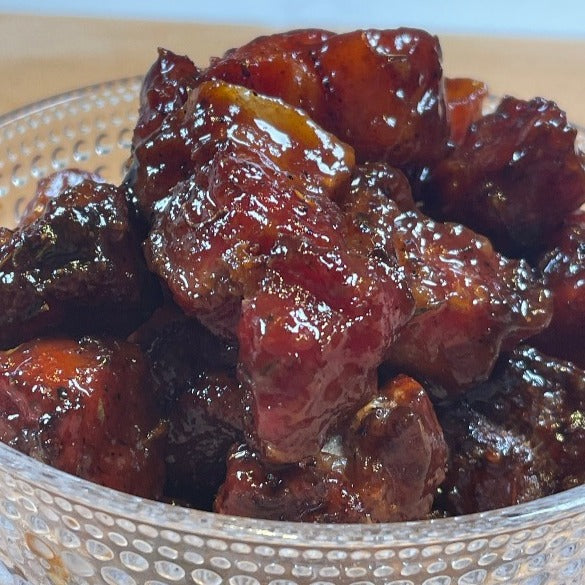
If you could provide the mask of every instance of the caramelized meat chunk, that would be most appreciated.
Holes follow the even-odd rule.
[[[585,212],[579,211],[571,216],[555,237],[553,243],[555,247],[545,254],[540,263],[540,268],[544,277],[545,284],[552,292],[554,309],[551,323],[542,333],[533,340],[534,345],[546,353],[564,359],[574,361],[580,368],[585,368]]]
[[[196,102],[191,102],[182,127],[175,130],[178,135],[192,134],[189,140],[193,149],[191,170],[194,174],[188,181],[178,184],[156,214],[153,227],[146,245],[146,252],[150,265],[165,281],[178,305],[189,315],[195,316],[221,336],[235,336],[240,301],[248,289],[254,290],[263,276],[267,256],[279,238],[287,236],[327,241],[341,222],[341,215],[329,198],[348,181],[353,163],[353,151],[312,123],[304,114],[275,100],[258,96],[247,90],[218,82],[200,85]],[[160,156],[165,158],[169,155],[160,144]]]
[[[488,240],[460,224],[439,223],[414,213],[403,213],[394,220],[393,239],[399,265],[404,269],[416,304],[415,315],[402,330],[387,354],[389,364],[399,370],[427,378],[441,386],[432,386],[443,397],[457,395],[475,384],[487,379],[502,349],[512,349],[518,342],[539,332],[549,323],[551,316],[551,301],[549,293],[526,262],[507,259],[495,252]]]
[[[141,252],[130,225],[124,190],[108,184],[96,182],[90,179],[72,182],[68,171],[62,183],[67,187],[57,195],[40,196],[43,209],[31,209],[23,223],[0,244],[0,346],[7,348],[38,335],[56,329],[76,334],[106,333],[124,335],[131,331],[157,301],[157,291],[148,275]],[[45,186],[61,181],[60,177],[49,180]]]
[[[503,361],[493,378],[473,390],[467,402],[453,408],[439,409],[439,416],[450,451],[447,478],[443,487],[445,507],[452,513],[461,514],[501,507],[535,499],[580,484],[585,478],[582,463],[585,452],[585,373],[570,363],[551,358],[530,347],[521,347],[514,351],[508,359]]]
[[[334,522],[381,522],[424,518],[430,510],[435,490],[443,478],[446,459],[446,446],[431,403],[421,386],[412,379],[401,376],[384,385],[373,399],[355,413],[340,434],[330,439],[317,456],[294,465],[275,467],[267,465],[245,445],[240,445],[229,455],[227,481],[222,487],[215,502],[216,512],[280,520]]]
[[[213,61],[208,69],[202,72],[202,79],[219,79],[251,88],[260,93],[281,98],[290,104],[302,108],[320,125],[354,147],[359,161],[383,160],[400,167],[412,165],[424,166],[444,155],[448,132],[443,91],[440,47],[436,38],[421,30],[401,28],[394,30],[368,30],[337,34],[316,30],[298,31],[259,38]]]
[[[164,280],[182,309],[222,337],[239,339],[240,379],[244,385],[253,421],[247,432],[263,456],[273,461],[294,462],[318,452],[330,428],[371,392],[377,366],[399,327],[411,314],[412,302],[390,264],[346,246],[343,215],[332,199],[349,184],[354,152],[311,122],[302,112],[280,102],[222,82],[201,84],[196,100],[187,104],[185,129],[191,129],[192,160],[197,173],[186,183],[179,183],[155,212],[153,227],[146,244],[147,262]]]
[[[178,55],[166,49],[159,49],[158,57],[149,70],[141,86],[139,114],[132,141],[132,152],[140,151],[140,164],[131,164],[125,183],[129,191],[134,208],[138,210],[142,220],[148,221],[155,203],[166,195],[168,190],[180,180],[189,176],[183,170],[183,166],[188,165],[189,149],[182,137],[175,135],[173,121],[182,115],[182,109],[199,78],[199,71],[188,57]]]
[[[490,238],[497,249],[511,256],[532,255],[547,248],[552,234],[562,223],[565,217],[585,202],[585,157],[575,148],[576,130],[567,123],[565,114],[555,103],[539,98],[526,102],[509,97],[503,100],[495,113],[483,117],[471,127],[461,145],[449,156],[433,169],[429,195],[432,200],[430,206],[438,212],[442,218],[461,222]]]
[[[404,318],[404,308],[395,305],[392,283],[380,283],[374,272],[361,276],[358,287],[349,287],[345,281],[357,273],[341,265],[339,256],[317,253],[313,257],[294,251],[282,259],[284,277],[279,275],[266,279],[255,296],[244,302],[239,330],[240,350],[240,377],[247,390],[254,423],[251,440],[265,459],[279,463],[298,461],[316,453],[325,441],[331,428],[342,420],[361,402],[375,391],[377,365],[381,362],[383,349],[390,344],[394,331]],[[322,286],[323,297],[300,284],[302,274],[313,273],[315,287]],[[338,264],[339,270],[335,279],[316,263],[322,257]]]
[[[57,198],[62,192],[69,188],[76,187],[85,181],[92,181],[95,183],[103,183],[104,181],[99,175],[76,169],[63,169],[39,180],[34,197],[30,200],[18,222],[18,226],[22,228],[34,222],[45,214],[49,203],[53,199]]]
[[[439,416],[450,454],[446,479],[440,490],[436,505],[441,511],[453,515],[466,514],[500,508],[536,499],[552,492],[547,481],[549,469],[525,438],[515,430],[498,425],[465,403],[441,412],[439,409]]]
[[[509,260],[495,252],[488,240],[462,225],[436,222],[415,211],[401,212],[393,198],[399,201],[391,189],[381,189],[379,169],[372,172],[377,167],[368,165],[358,171],[349,191],[341,200],[350,241],[372,255],[386,258],[398,266],[415,301],[415,314],[398,333],[398,339],[389,347],[386,364],[398,372],[407,372],[418,379],[428,379],[428,390],[440,398],[452,397],[487,379],[501,351],[512,348],[521,340],[536,334],[549,324],[552,308],[549,292],[525,261]]]
[[[66,339],[33,340],[9,351],[0,352],[0,440],[23,452],[64,471],[109,487],[145,497],[156,498],[161,496],[164,483],[164,465],[161,439],[156,437],[158,423],[147,362],[137,346],[123,342],[85,338],[78,342]]]
[[[509,260],[494,251],[488,240],[462,225],[436,222],[415,211],[401,213],[395,203],[356,180],[348,196],[343,202],[346,219],[350,222],[354,237],[370,248],[370,253],[394,258],[414,299],[415,313],[402,329],[386,354],[386,364],[398,372],[405,371],[417,378],[430,380],[429,390],[441,398],[457,395],[488,377],[502,349],[513,348],[519,341],[540,332],[550,322],[552,306],[549,293],[525,261]]]
[[[354,154],[352,149],[321,129],[300,110],[284,105],[281,101],[257,95],[251,91],[221,82],[208,82],[201,84],[185,107],[166,117],[159,131],[135,148],[133,158],[134,170],[131,177],[131,183],[140,207],[149,216],[159,200],[159,213],[164,209],[167,196],[192,190],[192,197],[202,198],[201,192],[209,189],[217,193],[225,187],[227,173],[236,170],[232,167],[243,167],[232,182],[236,184],[218,203],[200,204],[191,211],[199,221],[213,217],[233,193],[237,184],[243,181],[261,182],[261,172],[265,181],[282,180],[289,190],[298,190],[301,195],[296,197],[300,206],[305,192],[334,197],[348,182],[354,163]]]

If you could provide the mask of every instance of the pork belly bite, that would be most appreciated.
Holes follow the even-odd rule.
[[[472,390],[464,402],[438,409],[438,416],[444,431],[450,454],[446,481],[443,486],[439,506],[454,514],[462,514],[498,508],[536,499],[581,484],[585,478],[582,463],[585,452],[585,430],[584,419],[585,395],[585,372],[570,363],[549,357],[530,347],[524,346],[515,350],[508,359],[503,359],[490,380]]]
[[[63,332],[75,335],[94,334],[126,335],[148,315],[159,300],[158,285],[147,270],[138,240],[130,223],[125,190],[99,181],[86,173],[68,170],[43,180],[36,197],[28,207],[18,227],[13,231],[5,230],[0,245],[0,347],[8,348],[36,336],[52,332]]]
[[[353,147],[359,161],[385,161],[400,168],[423,166],[435,161],[444,154],[449,133],[443,91],[440,47],[437,38],[417,29],[400,28],[392,30],[361,30],[340,34],[312,29],[261,37],[212,61],[209,67],[201,73],[203,79],[219,79],[247,87],[264,94],[281,98],[289,104],[302,108],[316,122]]]
[[[251,415],[247,429],[251,440],[269,461],[294,462],[317,452],[326,439],[327,431],[374,391],[372,384],[382,355],[412,311],[412,302],[399,274],[387,260],[369,257],[369,251],[348,247],[344,231],[345,219],[334,199],[348,187],[353,166],[353,150],[311,122],[304,113],[274,99],[256,95],[252,91],[220,82],[202,83],[183,113],[183,125],[174,132],[191,146],[191,178],[176,184],[167,197],[156,205],[146,249],[148,263],[169,288],[177,304],[219,336],[239,340],[239,377],[245,389]],[[137,161],[146,152],[136,150]]]
[[[551,290],[553,299],[553,315],[550,325],[532,341],[535,346],[550,355],[575,362],[580,368],[585,368],[585,212],[579,211],[569,217],[553,239],[554,247],[544,254],[539,264],[546,286]]]
[[[76,341],[63,338],[50,338],[30,341],[9,351],[0,352],[0,440],[37,459],[64,471],[114,489],[154,499],[161,497],[165,479],[163,452],[159,422],[148,364],[138,347],[130,343],[87,338]]]
[[[167,477],[165,499],[201,509],[210,509],[217,490],[224,481],[228,451],[234,444],[244,440],[245,407],[242,388],[236,377],[237,345],[217,338],[195,320],[187,318],[175,307],[168,305],[162,308],[142,327],[132,337],[143,349],[149,361],[155,388],[158,410],[166,421],[165,458]]]
[[[366,166],[357,170],[351,188],[341,200],[350,237],[371,254],[394,262],[415,302],[415,313],[401,330],[386,354],[386,366],[397,372],[406,372],[418,379],[430,382],[428,389],[439,399],[460,395],[474,385],[488,378],[500,353],[515,346],[519,341],[534,335],[548,325],[552,311],[550,295],[535,271],[523,260],[508,259],[496,252],[486,238],[459,224],[435,222],[410,206],[399,184],[389,183],[379,167]]]
[[[577,130],[568,123],[565,114],[555,103],[539,98],[527,101],[506,97],[494,113],[481,118],[472,126],[459,146],[432,170],[428,196],[429,207],[444,219],[461,222],[490,238],[496,249],[510,256],[532,257],[548,248],[551,237],[569,214],[585,202],[585,157],[575,146]]]
[[[462,225],[436,222],[418,213],[408,212],[395,217],[392,235],[399,265],[404,269],[416,304],[415,315],[402,330],[387,354],[388,364],[399,371],[405,371],[416,377],[433,381],[432,390],[438,398],[454,397],[488,378],[501,351],[512,349],[521,341],[538,333],[550,322],[552,311],[550,293],[526,261],[506,258],[495,251],[488,240]]]

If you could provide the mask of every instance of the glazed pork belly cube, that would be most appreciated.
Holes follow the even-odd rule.
[[[354,148],[359,161],[384,161],[401,168],[425,166],[445,155],[449,131],[444,96],[440,46],[437,38],[422,30],[400,28],[392,30],[361,30],[340,34],[314,29],[261,37],[212,61],[209,67],[201,72],[201,80],[219,79],[247,87],[261,94],[282,98],[285,102],[302,109],[320,125]]]
[[[536,499],[581,484],[585,478],[582,462],[585,455],[585,426],[583,422],[583,409],[585,405],[585,372],[572,364],[548,356],[529,346],[521,346],[500,362],[492,378],[487,382],[473,389],[462,403],[438,409],[438,414],[449,449],[448,471],[439,504],[450,513],[463,514],[498,508]]]
[[[431,213],[443,219],[461,222],[489,237],[497,249],[509,256],[533,258],[549,247],[551,238],[567,216],[585,202],[585,157],[575,145],[577,130],[568,123],[564,112],[553,102],[538,97],[528,102],[506,96],[493,114],[486,115],[473,124],[458,147],[432,169],[427,201]]]
[[[237,357],[237,345],[218,338],[196,321],[187,317],[175,306],[168,304],[159,309],[132,337],[143,349],[148,358],[154,382],[158,408],[168,425],[165,442],[165,461],[167,473],[164,498],[193,507],[210,510],[216,492],[225,479],[227,454],[233,444],[244,440],[244,420],[246,415],[242,387],[236,377]]]
[[[19,225],[13,230],[4,230],[0,242],[0,347],[9,348],[36,336],[58,332],[76,335],[92,334],[127,335],[146,317],[158,301],[158,286],[147,270],[138,240],[131,225],[125,191],[80,171],[67,170],[41,181],[37,194],[27,209]]]
[[[543,255],[539,265],[546,286],[551,290],[553,299],[553,314],[551,324],[531,342],[545,353],[564,359],[572,361],[580,367],[585,369],[585,212],[579,210],[568,218],[553,240],[554,247]]]
[[[162,429],[154,398],[153,383],[146,358],[135,344],[86,337],[78,341],[64,338],[35,339],[8,351],[0,352],[0,440],[26,454],[66,472],[117,490],[154,499],[161,497],[165,480]]]
[[[318,452],[326,439],[330,428],[375,391],[376,370],[385,351],[412,311],[412,301],[391,261],[369,256],[369,251],[348,244],[344,216],[335,200],[350,184],[354,163],[354,151],[311,121],[304,113],[276,99],[257,95],[247,89],[217,81],[202,83],[183,109],[165,118],[160,133],[134,151],[140,180],[134,187],[139,198],[141,189],[163,192],[170,183],[172,187],[153,208],[151,229],[145,244],[148,266],[161,278],[176,303],[189,317],[197,319],[216,335],[239,343],[238,377],[244,389],[248,412],[246,435],[264,457],[274,462],[295,462]],[[179,142],[190,152],[187,160],[151,174],[151,165],[172,156]]]
[[[511,349],[521,340],[533,336],[547,326],[551,317],[552,305],[549,293],[535,271],[523,260],[508,259],[496,252],[486,238],[459,224],[435,222],[411,206],[400,183],[388,181],[389,169],[382,170],[379,163],[357,168],[350,188],[340,199],[350,240],[373,256],[386,259],[397,267],[415,303],[415,311],[387,351],[385,366],[396,372],[406,372],[418,379],[429,381],[427,388],[437,399],[451,398],[461,394],[474,385],[487,379],[502,351]]]

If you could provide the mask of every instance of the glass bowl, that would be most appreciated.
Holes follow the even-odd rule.
[[[339,585],[487,585],[507,583],[519,585],[582,585],[585,581],[585,486],[518,506],[470,516],[415,522],[374,525],[317,525],[266,521],[217,515],[145,500],[110,490],[50,468],[0,444],[0,585],[96,585],[157,585],[181,583],[200,585]],[[0,214],[3,225],[12,225],[33,191],[37,179],[55,170],[71,166],[99,172],[114,183],[121,179],[136,117],[140,78],[131,78],[98,85],[49,99],[0,118]],[[578,140],[585,146],[583,131]]]

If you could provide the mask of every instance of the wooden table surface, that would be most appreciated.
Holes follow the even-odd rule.
[[[210,55],[216,55],[265,31],[253,28],[185,23],[149,22],[51,17],[30,15],[0,14],[0,74],[3,81],[0,93],[0,113],[6,112],[39,99],[82,86],[115,78],[144,73],[155,58],[157,45],[190,55],[197,64],[204,65]],[[471,76],[486,81],[494,95],[509,94],[527,98],[539,95],[556,100],[573,122],[585,125],[585,41],[441,36],[445,70],[449,76]]]

